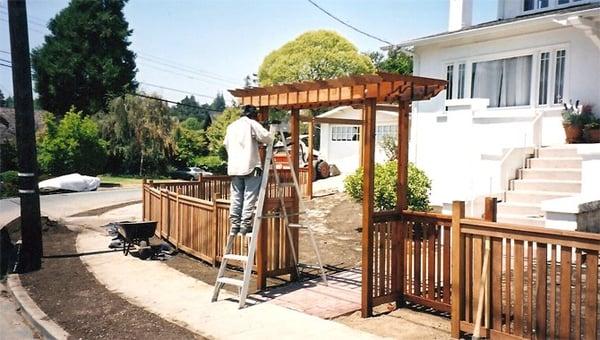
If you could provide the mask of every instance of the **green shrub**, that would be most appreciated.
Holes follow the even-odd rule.
[[[375,165],[374,194],[374,204],[376,210],[390,210],[394,208],[396,203],[397,162],[393,161]],[[418,211],[429,211],[429,193],[431,189],[431,181],[422,170],[418,169],[414,164],[410,163],[408,170],[408,209]],[[363,171],[360,167],[354,174],[348,175],[344,181],[345,191],[354,199],[360,203],[364,194],[362,186]]]
[[[0,197],[10,197],[17,196],[18,188],[18,171],[6,171],[0,173]]]
[[[41,170],[46,173],[54,175],[60,175],[77,172],[87,175],[95,175],[103,171],[107,155],[106,142],[100,138],[100,131],[96,122],[89,117],[83,117],[82,113],[71,109],[58,123],[51,113],[44,115],[45,130],[38,137],[38,160]]]
[[[216,155],[210,155],[208,156],[196,157],[194,162],[196,166],[203,168],[211,172],[216,175],[226,174],[227,170],[227,163],[218,156]]]

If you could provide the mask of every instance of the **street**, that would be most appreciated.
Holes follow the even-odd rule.
[[[40,196],[41,211],[42,215],[50,216],[53,218],[61,218],[85,211],[101,207],[108,206],[131,201],[141,200],[142,193],[140,188],[120,188],[118,189],[108,189],[91,192],[69,193]],[[19,197],[0,200],[0,225],[4,225],[20,215],[19,201]]]

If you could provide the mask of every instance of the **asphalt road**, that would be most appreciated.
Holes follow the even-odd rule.
[[[142,200],[142,193],[141,188],[120,188],[118,189],[106,189],[92,192],[70,193],[47,195],[40,196],[41,211],[42,215],[50,216],[53,218],[61,218],[85,211],[127,202]],[[0,227],[9,222],[20,215],[19,197],[0,200]]]

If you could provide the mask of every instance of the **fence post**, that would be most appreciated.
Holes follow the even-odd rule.
[[[214,246],[212,262],[213,267],[215,267],[217,262],[217,250],[219,245],[218,238],[219,222],[218,224],[219,219],[218,216],[217,203],[217,199],[218,199],[222,198],[220,194],[213,194],[212,201],[212,210],[213,228]]]
[[[451,337],[457,339],[461,337],[460,322],[464,313],[464,300],[465,295],[464,274],[465,269],[464,264],[464,240],[461,235],[460,225],[460,221],[465,215],[465,205],[464,201],[454,201],[452,212],[452,226],[451,230],[452,242],[452,272],[451,279],[452,283],[451,288]]]
[[[176,249],[179,250],[179,248],[181,241],[181,232],[180,211],[180,206],[179,201],[180,191],[180,187],[177,187],[175,195],[176,195],[175,213],[176,225],[177,234],[176,245]]]
[[[493,249],[491,245],[491,240],[488,236],[485,241],[486,242],[485,246],[490,250],[489,258],[490,256],[489,269],[487,272],[487,283],[485,293],[485,320],[484,324],[485,328],[491,328],[491,305],[492,301],[491,294],[491,275],[493,269],[493,265],[491,259],[493,259]],[[486,197],[485,201],[484,220],[492,222],[497,222],[497,198],[493,197]]]
[[[143,178],[142,183],[142,221],[145,221],[146,219],[146,196],[146,178]]]

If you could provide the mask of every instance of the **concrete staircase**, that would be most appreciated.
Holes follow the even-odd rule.
[[[555,198],[559,198],[576,195],[581,192],[581,159],[577,153],[577,149],[573,146],[545,147],[537,149],[534,157],[526,160],[526,167],[518,170],[517,178],[510,181],[504,202],[498,204],[498,221],[509,223],[538,226],[544,226],[544,217],[540,207],[542,201]]]

